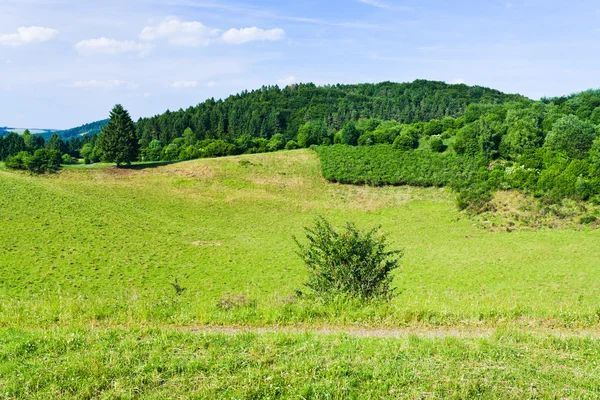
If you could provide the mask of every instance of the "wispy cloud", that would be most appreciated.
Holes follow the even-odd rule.
[[[273,20],[296,22],[306,24],[357,29],[382,29],[381,24],[368,23],[361,21],[338,21],[299,16],[294,16],[279,14],[267,9],[255,6],[240,5],[190,0],[170,0],[166,3],[172,6],[180,6],[230,12],[230,13],[239,14],[249,17]],[[389,7],[395,9],[410,9],[410,7]],[[155,2],[160,0],[149,0]]]
[[[141,56],[147,55],[152,50],[152,46],[148,44],[144,44],[133,41],[121,41],[104,37],[91,39],[81,41],[76,44],[75,47],[78,52],[85,55],[90,54],[99,54],[114,55],[126,53],[136,53]]]
[[[374,7],[385,10],[396,11],[414,11],[414,7],[404,5],[396,4],[392,4],[388,1],[374,0],[355,0],[366,5]]]
[[[359,1],[361,3],[375,7],[385,9],[389,9],[392,7],[391,6],[382,2],[378,0],[356,0]]]
[[[57,36],[58,31],[54,29],[36,26],[32,26],[28,27],[21,27],[17,29],[17,33],[5,34],[0,34],[0,45],[18,46],[32,43],[49,41]]]
[[[284,39],[286,35],[284,30],[279,28],[266,30],[255,27],[250,27],[252,28],[231,29],[225,32],[222,36],[222,40],[227,43],[234,44],[241,44],[253,41],[278,41]]]

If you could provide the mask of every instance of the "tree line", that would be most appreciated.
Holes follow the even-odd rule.
[[[452,186],[459,192],[458,203],[460,207],[479,211],[485,208],[495,191],[517,189],[535,196],[548,203],[560,203],[564,198],[600,203],[600,91],[587,91],[573,96],[542,100],[538,102],[522,101],[499,104],[471,104],[460,118],[448,117],[423,123],[408,124],[371,119],[349,122],[334,138],[335,142],[356,146],[320,147],[318,151],[322,161],[323,173],[326,178],[335,182],[381,185],[386,184],[408,184],[422,186]]]
[[[457,117],[463,114],[467,106],[474,103],[496,104],[525,98],[518,95],[509,95],[484,87],[461,85],[449,85],[444,83],[419,80],[411,83],[394,83],[318,86],[311,84],[292,85],[282,89],[277,86],[264,87],[250,92],[245,91],[224,100],[210,99],[194,107],[138,120],[134,128],[137,141],[135,158],[127,161],[168,161],[272,151],[333,143],[335,134],[349,121],[357,121],[362,118],[377,118],[408,123],[452,116]],[[106,119],[68,132],[70,138],[60,150],[64,154],[82,158],[89,163],[109,160],[97,143],[99,134],[93,133],[107,125]],[[35,150],[22,145],[11,145],[19,139],[13,135],[7,140],[4,151],[0,142],[0,156],[3,161],[10,156],[16,156],[19,151],[27,151],[31,153]],[[53,134],[47,141],[55,141],[60,134]]]
[[[464,113],[468,105],[473,103],[496,104],[525,98],[518,95],[509,95],[484,87],[461,85],[450,85],[440,82],[419,80],[411,83],[391,83],[348,85],[317,86],[313,84],[292,85],[282,89],[277,86],[270,86],[249,92],[245,91],[224,100],[211,99],[194,107],[138,120],[136,124],[136,130],[140,145],[140,159],[148,161],[186,159],[273,151],[288,148],[309,147],[314,144],[332,144],[334,135],[348,122],[366,118],[374,118],[409,123],[439,119],[447,116],[458,117]]]
[[[403,151],[419,148],[425,142],[428,149],[441,153],[480,159],[482,165],[501,165],[502,161],[540,166],[549,149],[570,159],[587,159],[600,121],[600,91],[588,91],[570,96],[533,101],[518,95],[508,95],[488,88],[446,84],[441,82],[417,81],[400,84],[387,82],[376,84],[317,86],[310,84],[293,85],[282,89],[276,86],[238,94],[219,101],[211,99],[194,107],[139,120],[134,124],[126,110],[118,104],[112,111],[109,122],[100,121],[104,126],[101,133],[74,138],[65,142],[55,134],[47,142],[35,135],[8,135],[0,141],[0,158],[4,160],[25,151],[32,157],[40,149],[59,151],[65,160],[79,157],[90,163],[101,161],[114,162],[120,165],[136,161],[170,161],[310,147],[314,145],[344,144],[354,146],[366,146],[386,144]]]

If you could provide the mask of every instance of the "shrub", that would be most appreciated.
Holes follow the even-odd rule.
[[[441,137],[439,136],[433,136],[430,141],[430,147],[432,151],[440,153],[445,151],[446,147]]]
[[[417,148],[419,143],[417,138],[408,135],[402,132],[394,141],[393,146],[394,149],[405,151],[411,150]]]
[[[358,145],[361,146],[368,146],[372,145],[376,143],[376,138],[374,134],[372,133],[366,133],[362,135],[361,135],[358,140]]]
[[[297,142],[293,140],[291,140],[286,144],[285,149],[288,150],[294,150],[299,148],[299,146]]]
[[[434,119],[425,124],[423,134],[426,136],[430,136],[439,135],[443,133],[444,131],[444,125],[441,120],[436,120]]]
[[[456,139],[453,146],[456,153],[462,155],[472,156],[476,156],[480,150],[479,143],[479,132],[477,128],[476,124],[472,123],[463,127],[457,132]]]
[[[68,154],[63,154],[62,159],[62,163],[66,165],[69,165],[74,163],[73,158]]]
[[[43,149],[39,149],[32,155],[27,152],[20,152],[16,156],[7,158],[6,165],[8,168],[26,170],[34,174],[40,174],[46,172],[48,173],[55,172],[60,169],[61,164],[63,160],[59,151]]]
[[[345,295],[362,299],[391,299],[394,289],[390,286],[392,279],[390,272],[399,267],[399,261],[403,254],[401,250],[387,251],[386,236],[378,235],[379,227],[365,232],[358,230],[354,224],[348,223],[343,232],[337,232],[325,218],[319,218],[313,228],[306,228],[308,244],[304,245],[295,239],[299,249],[298,254],[309,268],[309,279],[306,284],[315,294],[324,298],[331,298],[337,295]]]
[[[212,140],[208,139],[198,143],[201,145],[203,157],[208,157],[206,158],[215,157],[220,157],[234,154],[236,149],[234,145],[230,144],[223,140]]]
[[[490,211],[490,202],[492,199],[492,195],[489,189],[484,184],[478,184],[461,190],[458,192],[457,201],[458,210],[474,213],[481,213],[486,211]]]
[[[6,163],[6,167],[10,169],[23,170],[27,169],[26,168],[26,160],[32,156],[26,151],[22,151],[17,154],[17,155],[10,157],[7,158]]]
[[[284,148],[286,144],[284,136],[281,134],[276,134],[271,137],[267,146],[267,150],[272,152],[284,149]]]
[[[58,171],[60,169],[62,162],[62,157],[60,152],[53,150],[40,149],[36,150],[33,156],[27,160],[26,165],[29,172],[36,173],[43,173],[45,172],[50,173]]]

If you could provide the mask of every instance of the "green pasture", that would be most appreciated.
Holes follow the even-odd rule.
[[[441,325],[597,326],[600,316],[600,270],[598,260],[600,232],[587,227],[543,230],[487,231],[455,207],[455,195],[447,189],[432,188],[347,186],[328,183],[321,177],[317,155],[309,149],[161,165],[137,165],[128,170],[105,166],[69,166],[57,175],[35,176],[0,169],[0,327],[86,326],[90,323],[111,325],[168,324],[346,324],[396,326],[416,324]],[[394,272],[398,295],[390,305],[322,304],[307,301],[296,292],[303,291],[306,270],[297,255],[292,235],[303,238],[303,229],[319,216],[324,216],[339,226],[349,220],[366,229],[380,224],[393,246],[406,250],[400,270]],[[185,290],[179,297],[171,284],[177,281]]]

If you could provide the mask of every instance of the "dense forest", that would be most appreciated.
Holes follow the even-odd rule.
[[[533,102],[522,101],[491,105],[473,104],[468,106],[464,115],[456,119],[450,118],[408,125],[372,119],[349,123],[340,131],[341,137],[353,137],[357,147],[344,146],[320,147],[318,151],[322,161],[323,174],[328,180],[345,183],[380,185],[389,184],[395,185],[406,184],[421,186],[451,186],[459,192],[459,207],[478,211],[484,208],[496,190],[517,189],[540,198],[545,202],[557,203],[566,198],[600,203],[600,91],[585,91],[576,95]],[[354,144],[342,139],[341,143]]]
[[[266,87],[250,92],[246,91],[223,100],[210,99],[194,107],[139,120],[136,125],[136,132],[139,139],[139,159],[143,161],[180,160],[226,155],[272,151],[287,148],[309,147],[314,144],[332,144],[336,132],[349,121],[357,121],[362,118],[377,118],[408,123],[452,116],[456,117],[462,115],[470,103],[497,104],[509,101],[528,101],[520,95],[509,95],[484,87],[462,85],[449,85],[444,83],[419,80],[411,83],[390,83],[328,86],[320,87],[310,84],[291,85],[281,90],[278,86]],[[97,135],[109,120],[103,120],[65,131],[41,135],[46,142],[56,135],[67,144],[68,152],[72,157],[80,156],[88,162],[100,162],[101,156],[94,145]],[[4,149],[0,148],[0,156],[3,160],[24,146],[8,146],[14,138],[7,141]]]
[[[312,84],[291,85],[283,89],[274,86],[241,93],[219,101],[212,99],[188,109],[139,120],[136,125],[143,159],[156,159],[161,152],[164,159],[170,159],[175,152],[181,159],[251,152],[263,152],[282,148],[307,147],[313,144],[331,144],[335,133],[349,121],[356,121],[362,118],[376,118],[406,123],[461,116],[465,111],[467,106],[472,103],[495,104],[526,99],[521,96],[504,94],[498,91],[478,86],[450,85],[444,83],[419,80],[411,83],[396,83],[386,82],[377,84],[341,85],[319,87]],[[320,131],[314,133],[315,137],[306,138],[298,137],[299,131],[308,121],[318,124]]]
[[[293,85],[282,89],[276,86],[243,93],[218,101],[211,99],[195,107],[140,120],[134,125],[126,111],[118,105],[119,124],[112,124],[102,121],[81,129],[105,127],[100,134],[76,136],[65,142],[56,133],[46,141],[33,135],[9,134],[0,140],[0,158],[7,159],[19,155],[23,161],[11,165],[26,165],[27,157],[42,149],[63,154],[64,162],[80,157],[87,163],[112,160],[109,154],[120,154],[116,162],[126,164],[132,161],[170,161],[321,146],[318,151],[323,161],[323,176],[332,181],[363,184],[409,184],[425,186],[452,186],[460,193],[459,204],[464,208],[483,204],[496,189],[519,189],[550,201],[557,201],[566,197],[582,200],[594,199],[600,202],[600,90],[592,90],[568,96],[533,101],[519,95],[508,95],[488,88],[423,81],[401,84],[393,83],[346,85],[318,87],[312,84]],[[111,148],[110,143],[119,143],[121,131],[128,136],[126,152]]]

